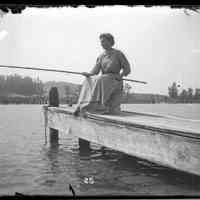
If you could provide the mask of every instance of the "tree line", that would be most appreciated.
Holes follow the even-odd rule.
[[[23,77],[17,74],[13,74],[15,75],[11,75],[3,76],[5,75],[0,75],[0,103],[7,104],[22,104],[20,103],[29,104],[43,104],[47,102],[47,97],[43,95],[45,93],[44,89],[44,85],[40,79],[39,78],[35,79],[31,79],[33,78],[27,76]]]
[[[13,74],[15,75],[11,75],[3,76],[5,75],[0,75],[0,92],[1,96],[4,95],[4,96],[10,94],[18,94],[26,96],[37,95],[43,95],[44,91],[44,86],[42,82],[39,78],[35,79],[31,79],[33,78],[27,76],[23,77],[17,74]]]
[[[17,74],[9,75],[5,76],[0,74],[0,103],[43,103],[47,101],[47,91],[45,91],[45,85],[39,78],[33,79],[28,76],[23,77]],[[174,81],[171,86],[168,87],[168,93],[169,97],[166,96],[166,102],[179,103],[200,103],[200,88],[194,88],[196,89],[190,88],[181,90],[179,85]],[[65,85],[65,97],[62,102],[69,103],[71,102],[76,103],[77,99],[78,99],[81,88],[81,86],[78,86],[72,89],[69,85]],[[129,84],[125,83],[123,90],[123,99],[126,103],[130,97],[130,93],[131,87]]]
[[[173,82],[171,86],[168,87],[168,94],[171,99],[177,102],[184,103],[200,103],[200,88],[194,88],[196,89],[191,88],[185,89],[180,90],[180,85],[175,82]]]

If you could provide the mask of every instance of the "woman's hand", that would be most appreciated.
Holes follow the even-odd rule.
[[[117,81],[121,81],[123,78],[123,74],[122,73],[118,76],[120,77],[115,78]]]
[[[116,77],[115,80],[120,81],[123,79],[120,77]]]
[[[86,72],[82,72],[82,76],[83,75],[87,77],[94,75],[93,74]]]

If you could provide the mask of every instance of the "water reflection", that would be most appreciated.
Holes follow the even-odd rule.
[[[135,157],[131,156],[106,148],[92,149],[89,154],[87,158],[80,155],[80,160],[85,160],[85,167],[87,164],[87,173],[89,170],[88,176],[93,177],[95,182],[94,184],[98,191],[104,191],[104,193],[107,191],[112,192],[113,190],[118,193],[123,194],[157,194],[164,195],[175,194],[179,195],[183,194],[187,195],[192,192],[192,194],[199,193],[200,185],[200,178],[197,176],[178,171],[151,163],[145,160],[139,159]],[[88,189],[88,186],[82,185]],[[82,170],[81,166],[79,170]]]
[[[89,149],[80,149],[79,146],[70,150],[64,145],[50,145],[45,155],[48,160],[46,171],[53,176],[45,177],[43,175],[43,186],[58,188],[60,182],[65,183],[65,191],[71,183],[77,195],[95,195],[104,194],[106,195],[117,194],[126,195],[124,194],[133,195],[155,194],[164,195],[179,195],[198,194],[200,189],[200,178],[196,176],[171,169],[151,163],[147,161],[112,150],[111,149],[92,144]],[[69,190],[64,193],[71,194]]]
[[[59,144],[57,142],[53,143],[55,142],[51,142],[49,148],[49,149],[46,153],[47,159],[48,157],[50,169],[53,174],[57,173],[59,167],[58,162],[59,164],[58,160]]]
[[[71,184],[77,195],[96,195],[101,194],[112,195],[122,195],[126,194],[131,195],[159,195],[200,195],[200,184],[199,177],[156,165],[151,163],[107,148],[103,148],[95,144],[91,144],[91,151],[86,154],[82,154],[79,150],[79,146],[77,138],[72,138],[63,134],[59,133],[59,145],[43,145],[44,141],[44,126],[41,114],[41,107],[28,105],[11,105],[7,106],[1,106],[2,111],[0,116],[1,120],[0,149],[1,150],[0,163],[1,180],[0,189],[1,194],[13,194],[16,192],[35,194],[62,195],[73,195],[69,189],[69,184]],[[195,105],[193,111],[199,115],[199,105]],[[166,105],[169,112],[174,112],[175,108],[169,109],[170,105]],[[95,181],[90,181],[86,178],[91,178]],[[138,105],[143,109],[144,105]],[[134,104],[133,109],[137,108]],[[145,105],[150,107],[153,105]]]

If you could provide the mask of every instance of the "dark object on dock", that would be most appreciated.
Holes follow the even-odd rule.
[[[49,92],[49,103],[48,107],[59,107],[59,95],[57,87],[52,87]],[[49,128],[49,141],[51,146],[53,147],[58,146],[59,134],[58,130],[54,128]],[[90,154],[90,142],[81,138],[79,138],[79,146],[80,152],[84,155],[88,155],[89,152]]]
[[[59,105],[59,100],[58,89],[56,87],[52,87],[49,92],[49,107],[58,107]]]
[[[47,106],[52,107],[59,107],[59,100],[58,89],[56,87],[52,87],[49,92],[49,105]],[[59,135],[58,137],[59,133],[57,129],[50,128],[49,131],[50,141],[51,147],[53,144],[53,146],[57,145],[56,146],[58,145]]]

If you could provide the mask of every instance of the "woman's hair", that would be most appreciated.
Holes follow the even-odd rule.
[[[100,34],[99,38],[102,39],[100,38],[105,38],[110,41],[112,46],[115,44],[114,37],[109,33],[103,33],[101,34]]]

